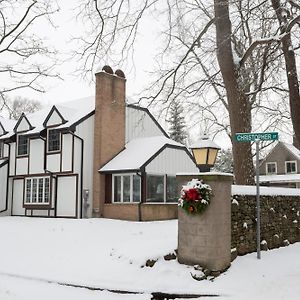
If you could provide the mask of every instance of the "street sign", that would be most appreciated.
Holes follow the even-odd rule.
[[[260,245],[261,241],[260,228],[261,219],[260,218],[260,196],[259,175],[259,142],[262,141],[271,141],[278,140],[278,132],[265,132],[263,133],[236,133],[235,136],[235,140],[238,142],[254,142],[255,140],[256,148],[256,216],[257,224],[256,228],[257,246],[257,258],[261,260],[261,252]]]
[[[235,140],[238,142],[249,142],[258,140],[263,141],[271,141],[278,140],[278,132],[265,132],[263,133],[236,133],[235,136]]]

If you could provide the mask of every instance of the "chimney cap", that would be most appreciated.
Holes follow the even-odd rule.
[[[106,65],[101,69],[107,73],[112,74],[114,73],[112,68],[108,65]]]
[[[119,69],[118,68],[115,72],[115,75],[119,76],[117,77],[125,78],[125,75],[123,71]]]

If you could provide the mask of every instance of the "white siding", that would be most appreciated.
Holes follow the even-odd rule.
[[[171,148],[166,148],[151,162],[146,166],[146,173],[163,174],[171,174],[175,175],[176,173],[183,172],[189,172],[193,173],[198,172],[198,168],[195,165],[192,160],[189,156],[184,150]]]
[[[52,155],[47,155],[47,160],[46,169],[51,172],[59,172],[60,170],[60,154],[50,154]]]
[[[24,189],[23,191],[24,180],[22,179],[17,179],[13,181],[13,198],[12,211],[12,215],[25,215],[25,210],[23,207],[23,196]]]
[[[9,155],[9,146],[6,144],[4,144],[3,147],[3,157],[8,157]]]
[[[30,126],[26,119],[23,116],[22,119],[17,128],[17,132],[26,131],[30,129]]]
[[[63,134],[62,137],[62,171],[71,171],[72,169],[72,158],[73,136],[70,134]]]
[[[5,210],[6,206],[7,187],[7,183],[8,177],[7,179],[8,164],[7,164],[0,168],[0,211]]]
[[[28,174],[28,157],[23,157],[21,158],[17,158],[16,161],[16,175],[21,175]]]
[[[76,215],[76,176],[65,176],[61,177],[57,177],[57,216],[66,217],[75,217]]]
[[[60,124],[62,123],[62,119],[61,118],[57,112],[58,111],[54,110],[51,115],[46,124],[46,126],[51,126],[55,125]]]
[[[16,145],[15,143],[11,143],[10,146],[10,154],[9,159],[10,169],[9,173],[11,176],[15,175],[15,152],[16,154],[15,149]]]
[[[0,136],[4,134],[4,132],[2,126],[0,124]]]
[[[48,216],[48,210],[33,210],[32,215],[35,216]]]
[[[44,171],[44,141],[40,139],[32,139],[34,140],[30,140],[30,146],[29,165],[29,172],[30,174],[34,174],[43,173]]]
[[[83,189],[89,190],[89,201],[90,205],[88,211],[88,216],[92,218],[92,206],[93,184],[93,166],[94,144],[94,115],[83,122],[79,124],[76,128],[76,135],[80,136],[84,141],[83,164]],[[76,153],[76,160],[78,156]]]
[[[137,109],[132,108],[130,107],[126,107],[126,142],[127,142],[135,138],[144,137],[159,136],[164,134],[161,130],[149,115],[144,111]]]

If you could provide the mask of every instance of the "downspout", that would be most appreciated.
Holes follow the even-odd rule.
[[[8,145],[8,163],[7,161],[8,166],[7,175],[6,192],[6,198],[5,209],[0,211],[0,213],[4,212],[8,210],[8,201],[9,185],[9,180],[10,164],[10,155],[11,147],[9,143],[4,143],[6,142],[2,143]]]

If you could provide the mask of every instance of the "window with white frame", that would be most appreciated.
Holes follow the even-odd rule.
[[[29,140],[27,136],[22,135],[18,135],[17,138],[17,155],[19,156],[23,156],[28,155],[28,145]]]
[[[25,195],[25,204],[49,204],[50,200],[50,177],[33,177],[31,178],[26,178],[25,181],[26,181],[25,188],[26,186]]]
[[[48,132],[48,140],[47,138],[48,144],[48,148],[47,146],[48,152],[56,152],[60,151],[61,147],[61,132],[57,129],[49,129]]]
[[[275,162],[267,162],[266,165],[266,174],[270,175],[273,174],[277,174],[277,163]]]
[[[171,175],[162,175],[148,174],[147,177],[147,191],[146,202],[153,203],[173,203],[178,201],[177,186],[176,181],[176,177]]]
[[[285,164],[285,170],[286,174],[293,173],[297,173],[297,165],[296,161],[286,161]]]
[[[139,176],[135,174],[124,174],[120,175],[113,175],[113,182],[112,186],[113,196],[113,202],[116,203],[121,203],[140,202],[141,196],[141,181],[140,176]]]

